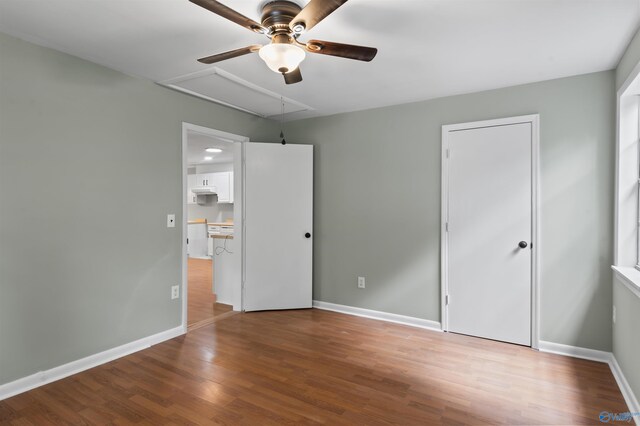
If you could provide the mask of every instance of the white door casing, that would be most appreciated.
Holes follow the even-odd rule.
[[[313,203],[313,146],[292,144],[246,143],[244,149],[244,284],[243,310],[248,311],[283,309],[312,308],[312,253]]]
[[[203,134],[227,141],[234,153],[234,170],[241,170],[241,148],[243,143],[249,141],[248,137],[242,136],[185,122],[182,122],[182,190],[183,194],[182,217],[182,271],[181,275],[182,281],[180,298],[182,301],[181,305],[182,313],[181,324],[185,334],[188,329],[187,322],[188,300],[188,266],[187,241],[188,227],[187,223],[188,213],[186,201],[189,187],[188,182],[188,136],[190,132]],[[241,307],[241,291],[240,256],[236,256],[234,260],[237,272],[234,277],[233,288],[233,309],[239,311]],[[242,227],[241,202],[234,206],[234,235],[237,239],[234,243],[234,249],[241,253],[242,249]],[[234,187],[238,196],[243,185],[242,173],[234,173]],[[196,178],[195,186],[199,185]]]
[[[442,295],[442,322],[444,330],[536,347],[538,342],[537,239],[537,180],[538,116],[530,116],[455,125],[443,127]],[[520,241],[528,243],[526,248],[519,248]]]

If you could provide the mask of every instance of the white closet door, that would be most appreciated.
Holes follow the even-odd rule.
[[[245,270],[244,309],[248,311],[282,309],[310,308],[312,304],[312,269],[313,149],[311,145],[244,143],[245,198],[244,202],[245,216]]]
[[[532,123],[518,124],[450,131],[446,136],[449,150],[448,169],[448,287],[449,303],[447,307],[449,331],[531,346],[532,190]]]

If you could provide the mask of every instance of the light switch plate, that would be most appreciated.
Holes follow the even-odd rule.
[[[167,227],[170,228],[174,228],[175,226],[175,214],[168,214],[167,217]]]

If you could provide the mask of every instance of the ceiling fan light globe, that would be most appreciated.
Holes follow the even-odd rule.
[[[304,50],[297,46],[290,44],[279,43],[275,44],[269,44],[262,47],[259,51],[259,55],[271,70],[282,75],[282,69],[286,69],[289,72],[295,70],[305,58],[305,54]]]

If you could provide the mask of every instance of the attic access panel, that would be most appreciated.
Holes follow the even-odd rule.
[[[158,84],[220,104],[265,118],[279,116],[282,110],[282,102],[284,102],[285,113],[305,111],[314,109],[309,106],[285,97],[249,82],[216,67],[212,67],[206,70],[178,77],[173,79],[160,82]]]

